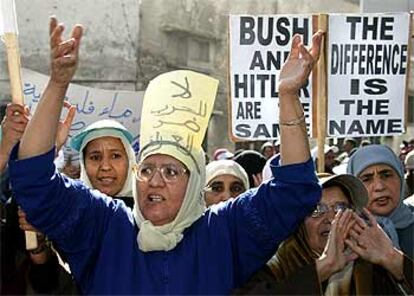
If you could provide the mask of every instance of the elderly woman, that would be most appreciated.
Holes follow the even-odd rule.
[[[133,138],[132,134],[121,124],[112,120],[101,120],[90,125],[83,131],[76,136],[72,138],[70,143],[71,147],[80,153],[80,178],[85,184],[91,188],[96,189],[110,196],[124,201],[127,206],[133,208],[132,181],[134,177],[132,170],[136,162],[134,150],[131,145]]]
[[[280,96],[281,158],[272,163],[272,170],[278,181],[270,182],[231,201],[219,209],[206,211],[202,191],[205,184],[205,159],[201,146],[193,148],[190,136],[186,144],[180,144],[183,138],[176,135],[171,141],[156,133],[142,144],[133,182],[135,205],[133,212],[117,201],[75,180],[69,179],[56,172],[53,162],[55,136],[65,92],[75,72],[83,27],[77,25],[72,31],[72,39],[62,41],[63,27],[52,17],[51,26],[52,69],[50,81],[19,145],[14,148],[9,164],[13,190],[20,205],[26,212],[29,221],[48,235],[66,255],[74,276],[84,294],[227,294],[242,283],[270,258],[279,244],[293,231],[319,200],[320,192],[310,155],[302,106],[297,95],[318,57],[321,33],[314,34],[312,51],[307,51],[299,36],[293,37],[291,54],[282,70],[279,91]],[[177,112],[206,116],[201,105],[200,111],[194,111],[180,104],[180,109],[169,107],[151,111],[160,116]],[[163,100],[161,106],[174,101],[174,97],[151,96],[153,81],[146,91],[144,104],[152,99]],[[198,91],[192,79],[180,76],[180,81],[186,80],[193,89],[179,94],[185,101]],[[142,124],[158,127],[162,125],[169,127],[170,120],[161,119],[154,123],[143,120]],[[197,132],[198,125],[193,119],[180,125]],[[173,85],[170,78],[156,90]],[[144,141],[142,135],[152,130],[142,128],[140,141]],[[198,90],[203,89],[204,83],[199,83]],[[43,126],[51,127],[44,132]]]
[[[382,145],[370,145],[358,149],[351,157],[348,164],[347,172],[356,176],[362,181],[367,189],[369,198],[367,207],[372,213],[378,217],[378,223],[381,225],[392,240],[395,246],[399,246],[403,252],[413,259],[414,257],[414,208],[406,205],[403,201],[404,172],[402,162],[389,147]]]
[[[246,171],[239,164],[232,160],[217,160],[209,163],[206,167],[206,180],[205,197],[207,208],[209,206],[238,196],[249,188],[249,180]]]
[[[364,185],[355,177],[351,175],[339,175],[319,174],[322,187],[322,197],[315,210],[304,221],[294,235],[281,244],[276,254],[243,288],[238,290],[237,294],[285,294],[308,295],[395,295],[404,292],[411,295],[414,290],[412,275],[414,270],[414,262],[392,246],[392,243],[376,222],[374,218],[369,212],[365,212],[367,221],[362,219],[351,210],[361,213],[368,199]],[[362,229],[366,230],[360,238]],[[352,249],[345,248],[348,244]],[[357,252],[352,254],[351,249]]]

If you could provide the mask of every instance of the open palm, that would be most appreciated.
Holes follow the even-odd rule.
[[[297,92],[305,83],[315,63],[319,57],[319,50],[323,33],[320,31],[313,35],[312,42],[312,49],[307,50],[301,40],[301,36],[297,35],[293,36],[291,51],[289,56],[281,70],[279,81],[279,92],[284,93],[297,94]]]

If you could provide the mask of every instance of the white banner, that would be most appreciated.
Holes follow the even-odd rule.
[[[278,83],[280,70],[290,51],[292,37],[296,33],[302,35],[305,45],[309,45],[312,37],[312,15],[263,15],[259,16],[243,15],[230,15],[230,64],[231,116],[231,134],[234,140],[266,140],[279,138],[279,126],[278,122],[279,112]],[[312,88],[312,82],[310,78],[308,83],[302,88],[299,95],[304,108],[309,135],[311,131],[311,122],[312,106],[311,102]]]
[[[88,125],[96,121],[104,119],[112,119],[117,121],[124,125],[134,136],[133,146],[136,153],[139,149],[139,143],[140,121],[144,91],[135,92],[131,91],[108,90],[91,88],[74,84],[70,84],[69,88],[66,95],[66,100],[70,102],[72,105],[76,105],[76,113],[68,139],[65,145],[65,157],[71,155],[73,162],[79,159],[77,152],[70,149],[69,146],[70,138],[82,131]],[[33,114],[40,99],[42,93],[50,77],[27,69],[23,69],[23,89],[25,100],[25,104],[29,107],[32,114]],[[66,115],[65,111],[62,115]]]
[[[328,94],[328,121],[327,132],[329,136],[341,137],[350,136],[356,137],[367,136],[395,135],[404,133],[406,89],[408,57],[409,23],[410,14],[406,13],[392,13],[388,14],[331,15],[329,15]]]

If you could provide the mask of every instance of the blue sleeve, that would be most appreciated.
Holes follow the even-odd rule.
[[[26,213],[28,222],[47,235],[58,247],[63,252],[71,266],[72,271],[76,275],[83,276],[82,271],[96,259],[97,251],[109,221],[113,215],[116,203],[98,191],[88,189],[82,182],[73,180],[58,173],[53,163],[54,155],[54,149],[42,155],[22,160],[17,160],[18,144],[13,150],[9,162],[9,170],[12,189],[17,202]]]
[[[305,217],[313,210],[321,195],[321,190],[315,173],[313,161],[311,159],[304,163],[283,166],[279,166],[279,159],[275,158],[271,163],[271,167],[274,178],[258,187],[247,192],[229,203],[222,209],[229,225],[231,241],[233,242],[233,253],[235,257],[235,285],[241,284],[251,276],[254,272],[265,264],[276,251],[278,245],[296,230]]]

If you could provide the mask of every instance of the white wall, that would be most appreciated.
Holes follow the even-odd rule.
[[[414,0],[361,0],[361,12],[398,12],[414,10]]]

